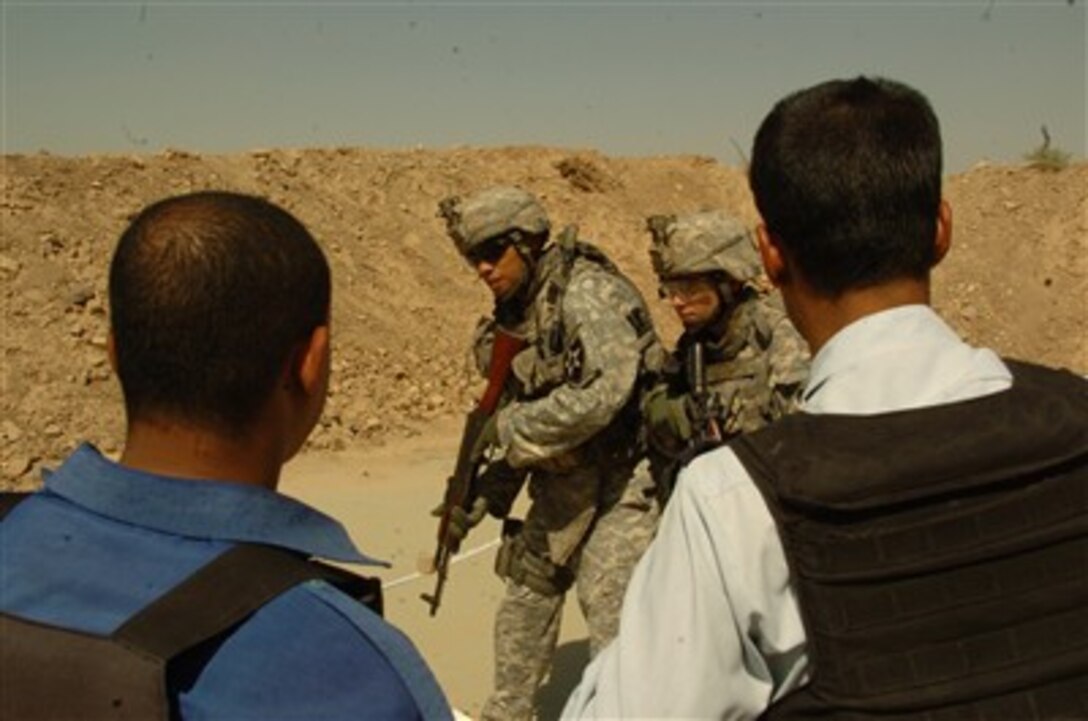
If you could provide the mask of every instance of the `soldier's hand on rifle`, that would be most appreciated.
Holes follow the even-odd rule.
[[[471,507],[467,510],[459,506],[454,507],[450,513],[445,542],[454,548],[458,547],[471,530],[481,522],[487,513],[488,507],[488,500],[483,497],[478,497],[472,502]],[[445,505],[441,504],[436,508],[432,510],[432,516],[441,517],[445,511]]]
[[[649,390],[642,403],[642,413],[650,441],[657,449],[670,455],[676,455],[682,452],[692,437],[693,431],[691,419],[690,402],[688,395],[670,395],[667,388],[662,385]]]
[[[479,459],[484,457],[489,449],[498,445],[498,427],[497,423],[498,413],[493,413],[487,420],[481,429],[474,443],[471,457],[474,459]]]

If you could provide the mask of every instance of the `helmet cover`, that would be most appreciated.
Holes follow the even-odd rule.
[[[750,231],[742,222],[722,211],[704,211],[681,216],[669,215],[650,216],[647,220],[647,227],[652,236],[650,254],[655,273],[662,280],[682,276],[719,272],[723,272],[742,284],[755,279],[762,273],[761,263]]]
[[[497,186],[480,191],[462,200],[459,196],[450,196],[439,203],[439,215],[446,220],[448,232],[462,255],[467,255],[477,246],[493,238],[517,231],[533,236],[545,233],[550,229],[550,225],[546,212],[535,196],[519,188],[510,186]]]

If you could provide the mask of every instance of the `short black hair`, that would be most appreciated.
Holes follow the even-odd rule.
[[[816,290],[833,298],[848,289],[871,286],[897,278],[923,278],[933,265],[936,223],[941,197],[941,144],[938,120],[925,96],[901,83],[884,79],[859,77],[852,80],[833,80],[793,93],[778,102],[760,126],[755,138],[748,180],[764,223]]]
[[[200,192],[163,199],[142,210],[121,236],[111,262],[109,281],[110,315],[116,346],[118,373],[130,421],[152,414],[178,418],[232,433],[244,433],[267,400],[280,372],[293,350],[319,326],[327,323],[331,293],[329,268],[325,256],[308,230],[288,212],[261,198],[229,192]]]

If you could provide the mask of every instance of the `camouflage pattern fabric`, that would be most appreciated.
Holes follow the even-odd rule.
[[[547,287],[561,271],[562,258],[558,248],[553,246],[539,260],[533,282],[532,300],[522,327],[514,330],[529,338],[530,346],[515,359],[514,370],[521,385],[520,400],[501,409],[498,421],[499,437],[511,465],[560,468],[577,466],[594,444],[586,444],[615,419],[633,397],[646,359],[661,347],[649,321],[649,313],[638,291],[625,277],[579,255],[574,262],[560,308]],[[637,315],[643,326],[637,329],[632,321]]]
[[[446,219],[448,233],[463,256],[478,245],[492,238],[518,230],[531,235],[541,234],[549,230],[550,224],[544,209],[533,195],[519,188],[510,186],[497,186],[481,191],[464,200],[454,195],[445,199],[439,204],[439,215]]]
[[[580,608],[587,622],[592,657],[617,634],[621,606],[628,580],[637,562],[652,540],[658,515],[654,486],[646,461],[642,461],[634,470],[627,464],[603,471],[605,487],[623,490],[620,498],[602,505],[595,517],[591,531],[565,565],[572,570]],[[534,695],[548,673],[559,633],[564,595],[546,595],[508,580],[505,596],[498,610],[495,629],[495,691],[481,712],[481,721],[532,720]],[[558,508],[535,502],[543,489],[554,483],[593,482],[598,469],[586,469],[565,477],[546,473],[534,474],[534,503],[529,512],[523,532],[531,553],[548,554],[547,529],[558,520],[551,515]]]
[[[742,222],[721,211],[706,211],[682,216],[652,216],[646,220],[651,236],[650,258],[656,275],[663,280],[676,277],[707,273],[723,272],[739,282],[744,283],[755,280],[762,274],[762,266],[752,234]]]
[[[787,317],[778,294],[774,294],[755,298],[737,308],[725,336],[707,346],[708,358],[707,379],[710,392],[717,395],[723,412],[723,431],[728,434],[751,432],[797,409],[808,373],[810,358],[807,345]]]
[[[567,267],[560,248],[553,244],[536,263],[523,322],[509,330],[528,338],[529,346],[514,360],[514,397],[497,415],[499,443],[508,464],[530,470],[529,493],[532,501],[521,536],[529,553],[570,573],[590,632],[594,652],[615,635],[623,592],[635,564],[655,532],[658,510],[638,436],[637,395],[653,358],[664,354],[653,330],[644,301],[633,285],[609,265],[578,254]],[[483,710],[482,719],[532,719],[533,698],[552,662],[564,593],[545,594],[507,579],[507,591],[497,615],[495,630],[495,692]],[[486,325],[478,329],[475,341],[480,362],[491,334]]]
[[[810,357],[807,345],[787,317],[778,293],[763,294],[747,289],[745,298],[726,321],[724,329],[707,328],[695,334],[684,333],[679,340],[662,382],[652,392],[662,392],[669,402],[690,406],[691,379],[686,378],[684,359],[693,342],[704,342],[708,391],[716,397],[716,406],[719,410],[718,425],[726,438],[756,430],[797,409],[808,376]],[[678,456],[689,442],[668,426],[646,428],[653,449],[669,458]]]

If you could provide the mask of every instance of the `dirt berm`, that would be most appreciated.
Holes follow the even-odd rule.
[[[62,459],[80,440],[90,440],[109,453],[119,449],[124,427],[119,392],[106,360],[106,270],[114,242],[130,217],[144,205],[167,195],[212,187],[261,194],[293,211],[315,234],[328,254],[334,272],[334,377],[329,405],[309,450],[353,449],[425,431],[430,421],[463,412],[479,387],[468,367],[465,347],[476,319],[490,307],[487,292],[455,253],[435,212],[438,199],[496,183],[517,184],[543,198],[556,226],[574,222],[627,272],[650,299],[662,334],[670,343],[678,330],[666,307],[654,300],[643,219],[647,214],[724,207],[753,222],[756,216],[742,171],[703,157],[618,158],[588,151],[535,147],[385,151],[361,149],[262,150],[230,155],[202,155],[170,150],[154,155],[56,157],[45,154],[3,156],[0,208],[0,277],[3,281],[2,398],[0,410],[0,486],[33,487],[39,483],[38,469]],[[1088,164],[1079,164],[1054,173],[1025,167],[982,166],[947,179],[946,192],[955,212],[955,246],[936,274],[934,302],[956,328],[970,340],[1012,356],[1088,371]]]

